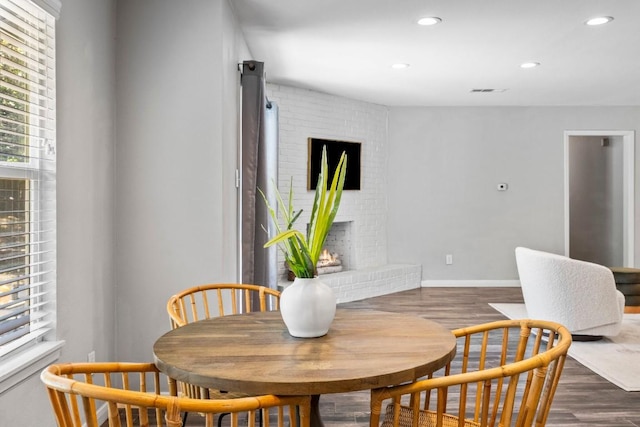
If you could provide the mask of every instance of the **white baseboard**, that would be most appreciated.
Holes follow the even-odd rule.
[[[421,280],[421,287],[520,287],[520,280]]]

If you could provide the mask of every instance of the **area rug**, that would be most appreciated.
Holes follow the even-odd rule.
[[[583,342],[573,342],[568,352],[569,356],[602,377],[626,391],[640,391],[640,314],[625,314],[624,315],[621,333],[615,337],[604,337],[601,341]],[[510,319],[528,318],[524,304],[504,303],[490,303],[489,305]]]

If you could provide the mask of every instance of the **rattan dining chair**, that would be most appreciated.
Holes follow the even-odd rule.
[[[428,378],[419,379],[411,383],[372,390],[370,427],[378,427],[382,416],[382,427],[423,427],[532,426],[541,426],[545,425],[569,347],[572,341],[570,332],[562,325],[550,321],[522,320],[505,320],[459,329],[452,331],[458,339],[458,353],[452,362]],[[384,415],[381,407],[387,403]]]
[[[58,427],[100,427],[102,421],[98,415],[104,413],[107,417],[109,427],[132,426],[158,426],[177,427],[182,426],[181,411],[200,412],[210,419],[217,413],[230,413],[230,426],[235,427],[241,425],[255,427],[255,412],[262,412],[265,426],[275,425],[279,427],[292,426],[308,427],[310,419],[310,396],[285,396],[265,395],[223,400],[209,399],[195,399],[177,396],[177,382],[160,373],[153,363],[70,363],[49,365],[41,374],[41,379],[46,386]]]
[[[279,291],[262,286],[250,284],[215,283],[188,288],[170,297],[167,306],[167,311],[171,320],[171,325],[173,329],[195,321],[231,314],[238,314],[244,312],[279,310]]]
[[[170,320],[172,329],[177,328],[196,321],[222,316],[247,312],[275,310],[279,309],[279,291],[262,286],[250,284],[214,283],[188,288],[170,297],[166,307]],[[183,395],[193,398],[208,399],[229,399],[242,397],[247,395],[242,393],[204,388],[186,383],[180,381],[179,385]],[[218,417],[218,426],[220,427],[224,413]],[[184,421],[186,422],[187,412],[185,412]]]

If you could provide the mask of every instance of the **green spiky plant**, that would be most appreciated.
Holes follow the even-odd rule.
[[[315,192],[314,201],[309,224],[306,235],[292,227],[303,210],[295,211],[292,203],[293,197],[292,180],[289,187],[288,203],[285,203],[278,189],[276,187],[277,206],[285,227],[280,226],[277,218],[276,211],[269,203],[262,191],[260,191],[265,201],[267,208],[275,226],[277,234],[263,246],[267,247],[278,244],[291,271],[299,278],[312,278],[317,275],[316,267],[325,241],[338,210],[343,190],[346,172],[346,152],[342,154],[332,179],[330,187],[327,191],[328,176],[329,174],[326,151],[326,147],[323,147],[321,169]]]

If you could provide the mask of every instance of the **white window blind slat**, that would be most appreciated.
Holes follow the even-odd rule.
[[[38,331],[51,325],[51,322],[45,320],[46,316],[41,313],[36,311],[34,315],[28,315],[12,318],[10,320],[4,321],[0,324],[0,345],[13,341],[16,339]],[[2,355],[2,349],[0,346],[0,355]]]
[[[30,321],[29,317],[28,317],[30,310],[29,306],[25,304],[11,310],[5,310],[7,311],[6,315],[0,316],[0,337],[5,334],[10,335],[10,332],[24,325],[28,325]]]
[[[36,80],[29,69],[18,63],[9,62],[9,61],[3,59],[0,63],[0,78],[7,82],[12,82],[15,87],[22,88],[28,85],[32,86],[41,92],[46,94],[47,90],[46,85],[46,81],[40,81]],[[8,54],[9,49],[0,46],[0,53]]]
[[[47,303],[35,303],[33,302],[29,305],[23,304],[11,311],[7,314],[3,316],[0,316],[2,320],[10,319],[9,322],[13,320],[23,314],[32,316],[29,319],[34,320],[39,319],[43,317],[43,313],[33,309],[45,306]],[[31,296],[26,298],[27,301],[35,298],[35,296]],[[3,321],[0,325],[4,326],[4,323],[8,323]],[[13,313],[16,316],[9,316]]]
[[[52,242],[52,240],[38,240],[39,237],[43,237],[42,233],[47,231],[46,229],[39,232],[40,233],[32,232],[16,233],[8,234],[4,235],[0,234],[0,238],[3,238],[3,243],[0,243],[0,250],[2,250],[14,248],[14,249],[20,246],[34,246],[38,245]],[[22,242],[14,244],[10,238],[30,238],[29,242]],[[31,221],[18,224],[21,225],[31,226],[39,223],[36,221]],[[52,228],[50,231],[54,231]]]
[[[43,327],[35,331],[33,331],[27,336],[23,336],[15,339],[7,343],[0,346],[0,357],[8,354],[40,339],[46,334],[52,330],[50,328]]]
[[[30,319],[28,315],[23,316],[13,316],[9,318],[0,319],[3,323],[0,323],[0,336],[3,340],[7,342],[14,338],[18,335],[22,336],[23,335],[22,331],[17,331],[23,329],[23,326],[27,326],[30,322]],[[24,309],[20,314],[25,313]],[[28,314],[28,308],[26,312]]]
[[[19,86],[12,84],[5,76],[1,76],[5,78],[1,78],[4,87],[9,90],[15,95],[20,95],[25,98],[7,97],[15,102],[19,102],[30,106],[32,105],[37,107],[39,105],[48,101],[49,100],[48,96],[42,96],[38,94],[25,89]],[[29,104],[24,100],[29,99]]]
[[[32,270],[45,264],[49,261],[44,260],[43,261],[35,262],[22,263],[10,266],[4,269],[0,270],[0,278],[4,275],[10,275],[16,278],[24,277],[19,274],[25,270]],[[40,256],[46,253],[45,252],[38,253],[28,254],[27,256],[23,256],[23,258],[36,258],[40,259],[44,257]],[[11,261],[11,259],[0,259],[0,265],[9,263],[6,261]],[[34,275],[29,275],[29,277],[34,277]],[[16,282],[16,279],[11,280]]]
[[[21,283],[16,286],[8,291],[4,292],[2,296],[8,296],[13,295],[14,299],[19,297],[14,295],[28,295],[32,299],[39,298],[45,295],[50,291],[48,282],[40,282],[35,284],[31,283],[27,284]],[[5,299],[0,307],[3,309],[11,305],[15,301],[11,300]]]
[[[2,20],[0,23],[0,31],[3,35],[5,40],[4,59],[9,62],[20,65],[27,68],[31,71],[38,71],[43,67],[42,62],[35,60],[40,54],[39,49],[40,45],[40,41],[32,38],[30,34],[21,31],[21,29],[15,27],[13,22]],[[7,50],[6,46],[13,47]]]
[[[41,339],[54,327],[53,318],[56,270],[55,175],[55,18],[28,0],[0,0],[0,358]],[[52,6],[56,1],[42,0]]]
[[[0,298],[10,295],[15,294],[13,293],[24,291],[29,289],[31,285],[21,285],[10,289],[0,293]],[[0,305],[0,309],[2,309],[8,305],[11,304],[11,301],[7,301]]]
[[[31,274],[22,275],[11,278],[4,281],[0,281],[0,287],[8,285],[15,282],[30,281],[34,279],[38,279],[45,275],[50,274],[54,272],[52,269],[48,271],[39,271],[35,273]]]
[[[0,297],[2,297],[16,292],[17,291],[21,291],[30,289],[36,289],[40,287],[42,287],[42,285],[46,285],[49,283],[46,281],[41,281],[39,282],[31,281],[31,283],[24,285],[20,285],[20,287],[17,287],[8,291],[1,293],[0,292]]]

